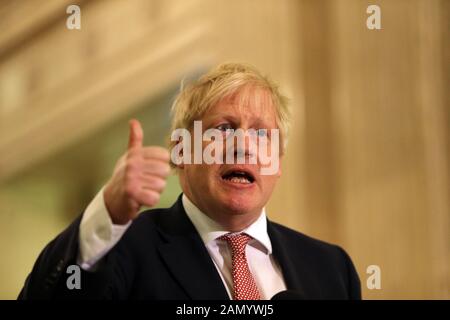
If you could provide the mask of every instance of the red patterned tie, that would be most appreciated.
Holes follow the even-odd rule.
[[[226,234],[218,238],[218,239],[227,241],[232,251],[232,274],[234,290],[234,300],[260,300],[260,294],[254,279],[251,273],[247,262],[245,250],[247,244],[252,238],[246,234]]]

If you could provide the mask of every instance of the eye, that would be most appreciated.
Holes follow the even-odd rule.
[[[266,129],[258,129],[257,132],[257,136],[260,137],[267,137],[268,135],[268,130]]]
[[[216,127],[216,129],[217,129],[224,132],[230,131],[234,130],[230,123],[223,123],[225,124],[221,124]]]

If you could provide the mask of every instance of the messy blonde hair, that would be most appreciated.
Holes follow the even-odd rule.
[[[182,83],[179,94],[176,97],[172,106],[172,119],[171,132],[179,128],[191,129],[195,120],[199,120],[209,108],[225,98],[237,93],[242,89],[249,86],[265,90],[269,93],[277,116],[276,122],[280,131],[281,145],[281,154],[284,153],[287,143],[287,139],[289,128],[290,113],[288,103],[288,99],[280,93],[278,85],[267,77],[263,75],[251,65],[239,63],[223,63],[211,69],[197,80],[186,85]],[[169,148],[172,149],[177,143],[177,141],[169,141]]]

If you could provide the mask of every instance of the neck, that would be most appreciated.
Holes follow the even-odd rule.
[[[198,203],[194,200],[189,195],[185,194],[186,197],[199,211],[207,216],[225,230],[232,232],[239,232],[245,229],[255,222],[259,218],[261,214],[262,210],[257,211],[253,212],[243,213],[236,212],[223,210],[217,210],[217,208],[207,208]]]
[[[228,212],[223,213],[219,213],[214,215],[209,214],[205,212],[206,215],[219,224],[226,230],[230,232],[239,232],[245,229],[255,222],[258,218],[260,214],[244,214],[226,213]]]

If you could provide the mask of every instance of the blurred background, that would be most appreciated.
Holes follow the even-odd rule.
[[[217,63],[231,61],[251,63],[280,83],[283,92],[291,98],[293,128],[280,182],[269,204],[268,213],[270,218],[309,235],[343,246],[353,259],[361,279],[364,299],[450,299],[450,104],[449,97],[450,69],[450,1],[444,0],[238,0],[169,0],[12,1],[2,0],[0,7],[0,299],[16,298],[41,249],[80,214],[110,176],[116,160],[126,150],[129,118],[134,117],[143,122],[146,144],[163,145],[169,132],[169,108],[183,78],[195,77]],[[68,30],[66,9],[71,3],[81,7],[81,30]],[[381,30],[368,30],[366,8],[373,3],[381,8]],[[368,265],[378,265],[381,270],[381,290],[369,290],[366,285]],[[170,206],[180,192],[177,177],[172,176],[159,206]]]

